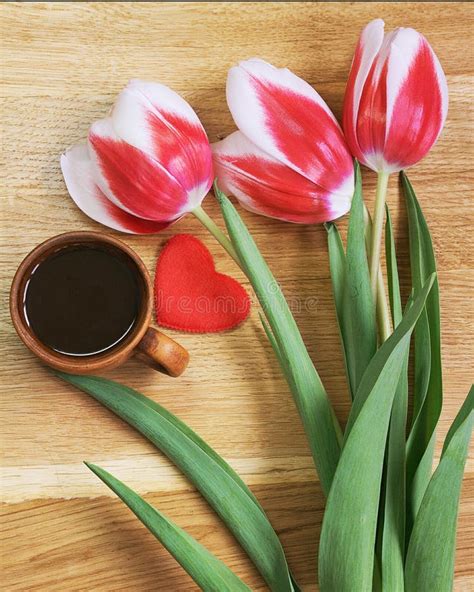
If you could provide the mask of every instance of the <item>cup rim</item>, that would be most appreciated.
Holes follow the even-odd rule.
[[[150,275],[142,260],[134,250],[118,239],[98,232],[86,231],[74,231],[60,234],[52,237],[42,242],[29,252],[20,264],[13,278],[10,293],[10,313],[16,332],[27,348],[48,365],[61,371],[81,373],[88,373],[117,366],[129,358],[143,337],[151,322],[153,302],[153,289]],[[135,265],[143,282],[144,293],[143,302],[135,328],[127,338],[109,351],[82,357],[63,354],[56,352],[41,342],[36,336],[26,322],[23,312],[23,297],[25,278],[29,276],[34,266],[47,257],[49,253],[71,245],[92,243],[111,246],[125,254]]]

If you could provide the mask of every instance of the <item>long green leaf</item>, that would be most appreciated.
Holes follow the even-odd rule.
[[[170,422],[203,451],[227,473],[235,482],[254,502],[263,511],[257,499],[242,479],[226,461],[196,433],[186,424],[176,416],[160,405],[153,400],[134,390],[127,387],[123,387],[129,395],[158,413]]]
[[[408,350],[397,387],[392,407],[387,444],[385,486],[383,503],[382,566],[382,578],[383,590],[403,590],[404,580],[405,530],[406,475],[405,438],[408,401]],[[387,276],[393,323],[396,328],[402,320],[402,310],[396,254],[392,223],[389,211],[387,206],[386,211],[386,228],[385,233],[386,245]]]
[[[398,269],[395,244],[392,221],[388,207],[386,205],[385,246],[387,269],[388,288],[391,310],[393,325],[395,328],[400,322],[403,314],[402,309]]]
[[[243,268],[253,287],[268,321],[277,344],[286,373],[287,379],[306,432],[323,491],[328,494],[340,454],[341,431],[321,380],[311,360],[287,303],[279,286],[264,260],[248,230],[234,207],[227,197],[215,186],[214,191],[219,202],[228,231]]]
[[[349,223],[347,240],[344,288],[342,302],[342,315],[345,356],[349,373],[350,389],[354,398],[363,375],[377,349],[377,329],[375,313],[375,306],[372,296],[365,240],[365,232],[364,209],[362,194],[360,169],[357,162],[355,168],[356,181],[355,190],[352,202]]]
[[[472,385],[466,398],[457,415],[451,425],[448,431],[444,442],[442,452],[443,456],[452,438],[458,429],[462,422],[466,421],[465,420],[472,411],[474,407],[474,385]]]
[[[353,398],[365,369],[376,351],[377,339],[375,312],[371,291],[365,240],[365,225],[360,170],[357,162],[355,168],[356,179],[355,190],[351,208],[346,254],[344,251],[342,241],[336,226],[330,223],[325,225],[328,235],[328,247],[332,284],[338,322],[343,348],[350,393]]]
[[[325,226],[327,232],[329,263],[333,294],[338,325],[345,365],[347,379],[351,396],[353,398],[351,386],[351,376],[346,351],[348,339],[345,333],[344,312],[344,295],[346,271],[346,257],[341,237],[337,227],[334,223],[326,223]]]
[[[415,329],[415,349],[414,386],[413,417],[415,422],[419,414],[425,400],[429,385],[431,362],[430,327],[426,309],[422,313]],[[411,266],[412,286],[413,290],[419,290],[426,277],[427,269],[427,263],[424,256],[423,238],[421,232],[413,190],[407,190],[407,177],[401,177],[407,205],[409,228],[410,260]]]
[[[361,381],[351,413],[352,427],[344,445],[328,499],[324,516],[319,551],[319,579],[321,592],[350,592],[371,590],[374,566],[374,548],[385,446],[392,404],[409,347],[411,334],[433,283],[434,278],[430,278],[394,332],[382,345],[370,363]]]
[[[286,368],[285,361],[282,356],[279,347],[273,334],[264,316],[259,312],[260,319],[265,332],[268,339],[276,356],[285,377],[289,383],[291,379],[288,374],[288,369]],[[293,584],[294,592],[300,592],[300,588],[290,571],[290,576],[292,584]]]
[[[135,492],[115,477],[100,467],[89,463],[85,463],[129,508],[174,557],[198,585],[203,590],[207,592],[249,592],[250,588],[222,562],[218,559],[192,537],[149,504]]]
[[[294,370],[288,363],[288,361],[285,355],[281,350],[276,338],[272,331],[267,319],[263,313],[259,311],[259,317],[265,332],[266,336],[279,363],[281,369],[287,382],[289,385],[293,383],[293,374]]]
[[[266,336],[270,343],[276,357],[279,363],[285,377],[289,384],[291,380],[291,376],[288,369],[286,365],[285,359],[282,354],[280,350],[279,346],[264,315],[259,312],[259,317],[265,332]]]
[[[425,310],[420,317],[415,332],[415,373],[414,396],[414,419],[407,443],[407,532],[408,536],[431,475],[435,441],[435,429],[440,415],[442,404],[442,385],[440,325],[439,286],[437,279],[427,300]],[[436,269],[436,265],[433,247],[428,227],[413,189],[406,175],[402,171],[400,175],[407,206],[410,242],[410,257],[412,272],[412,281],[415,291]]]
[[[474,422],[474,390],[472,387],[465,403],[450,429],[440,462],[429,483],[417,514],[407,552],[405,580],[406,592],[451,592],[453,585],[455,550],[456,544],[456,525],[463,474]]]
[[[144,396],[120,384],[102,378],[57,373],[61,378],[83,390],[138,430],[165,454],[193,483],[226,524],[245,550],[273,591],[292,592],[292,586],[284,553],[277,536],[260,506],[245,485],[222,459],[216,460],[216,453],[206,445],[188,427],[183,431],[183,423],[156,403],[143,402]]]
[[[346,269],[346,260],[344,248],[341,237],[336,224],[331,222],[324,225],[327,232],[328,242],[328,251],[333,293],[337,317],[339,328],[342,334],[344,325],[343,322],[343,299],[345,279]],[[344,337],[343,344],[344,346]]]

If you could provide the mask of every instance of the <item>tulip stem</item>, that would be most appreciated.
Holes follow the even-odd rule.
[[[215,238],[240,267],[240,263],[239,258],[229,238],[224,233],[203,209],[200,205],[192,211],[192,212],[196,217]]]
[[[377,273],[377,283],[375,303],[380,342],[382,343],[388,339],[392,332],[390,317],[390,312],[387,299],[383,276],[380,264],[379,263]],[[364,215],[366,232],[365,233],[366,248],[370,260],[372,233],[372,223],[368,209],[364,205]]]
[[[378,174],[374,214],[371,236],[370,261],[369,265],[372,294],[375,302],[377,298],[377,287],[380,262],[381,244],[383,229],[385,209],[385,205],[388,183],[389,174],[385,172],[379,172]]]
[[[392,332],[390,318],[390,314],[382,272],[379,266],[377,277],[377,296],[376,300],[377,320],[381,344],[388,339]]]

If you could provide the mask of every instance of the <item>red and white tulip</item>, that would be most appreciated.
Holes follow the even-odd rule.
[[[225,192],[234,195],[244,207],[254,212],[286,221],[306,224],[323,222],[336,219],[349,211],[354,188],[354,174],[353,161],[341,129],[326,103],[310,85],[287,69],[279,69],[260,59],[249,59],[229,70],[227,85],[227,103],[239,130],[212,146],[216,174],[220,188]]]
[[[61,156],[61,167],[69,193],[79,208],[91,218],[114,229],[132,233],[154,233],[176,221],[185,214],[198,208],[211,187],[213,180],[212,156],[207,136],[196,114],[185,100],[166,86],[156,83],[133,80],[119,95],[109,117],[96,122],[90,128],[87,144],[75,146]]]
[[[384,22],[379,18],[368,24],[362,32],[355,53],[345,94],[343,124],[346,139],[353,154],[360,162],[375,171],[389,173],[396,172],[413,165],[425,156],[436,141],[444,125],[448,107],[448,94],[446,78],[436,55],[424,36],[410,28],[399,28],[384,34]]]

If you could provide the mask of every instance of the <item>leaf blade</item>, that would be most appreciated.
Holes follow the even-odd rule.
[[[319,579],[321,592],[351,592],[355,590],[370,590],[372,585],[374,562],[374,549],[384,453],[392,403],[409,346],[412,331],[423,308],[434,279],[433,276],[425,285],[395,331],[382,345],[372,360],[363,377],[351,411],[352,425],[343,449],[328,499],[322,527],[319,556]]]
[[[196,540],[161,513],[130,488],[105,470],[91,463],[85,463],[88,468],[112,490],[129,508],[180,564],[183,568],[202,589],[211,592],[250,592],[250,588],[233,572]]]
[[[346,353],[348,338],[345,333],[344,310],[344,296],[346,269],[346,257],[341,237],[337,227],[335,223],[329,222],[324,225],[327,233],[329,264],[336,315],[343,354],[347,381],[351,398],[353,398],[353,394],[351,386],[351,373]]]
[[[453,583],[456,536],[456,525],[463,474],[474,423],[474,388],[471,389],[465,403],[452,425],[439,463],[427,487],[414,524],[407,552],[405,580],[407,592],[431,592],[435,590],[442,592],[451,592]]]
[[[354,399],[363,375],[377,349],[377,330],[374,301],[373,301],[365,240],[364,204],[362,194],[360,167],[356,162],[355,171],[356,184],[350,212],[347,241],[344,286],[342,302],[342,313],[344,342],[351,392]]]
[[[339,327],[342,333],[343,327],[343,299],[346,258],[343,243],[338,229],[335,223],[331,222],[323,224],[327,232],[329,260],[330,264],[330,271],[335,305]]]
[[[252,285],[270,326],[287,370],[286,375],[296,405],[303,423],[322,488],[326,495],[330,488],[339,457],[342,436],[339,425],[320,378],[309,356],[296,323],[280,288],[249,232],[230,200],[215,185],[214,190],[224,218],[228,232],[243,268]]]
[[[460,426],[471,412],[474,407],[474,385],[472,385],[466,398],[457,415],[451,425],[448,431],[444,442],[442,452],[443,456],[452,438]]]
[[[273,591],[291,592],[292,588],[287,564],[281,544],[262,509],[253,496],[235,480],[233,476],[194,441],[179,429],[171,418],[178,419],[155,403],[152,407],[140,401],[142,395],[118,383],[99,377],[73,375],[56,372],[59,377],[86,392],[140,432],[168,457],[188,478],[196,487],[221,518],[245,550]]]
[[[425,310],[421,315],[415,331],[415,374],[414,397],[414,418],[407,442],[407,536],[408,536],[430,479],[435,445],[435,431],[442,407],[442,383],[440,323],[439,285],[437,279],[427,299]],[[401,171],[400,178],[407,207],[410,243],[410,259],[412,270],[412,280],[415,290],[432,273],[436,272],[436,264],[433,246],[429,230],[413,188],[405,173]]]
[[[386,206],[385,244],[386,259],[387,265],[387,280],[393,325],[395,328],[400,322],[403,314],[401,300],[399,277],[393,228],[390,212],[388,206]]]
[[[406,472],[405,439],[408,404],[408,366],[409,350],[407,352],[393,402],[390,419],[386,457],[386,473],[384,495],[382,545],[381,557],[382,565],[382,586],[384,590],[404,590],[405,526]],[[388,285],[393,323],[394,329],[400,324],[402,317],[402,310],[396,253],[392,223],[388,207],[386,207],[386,224],[385,239]]]
[[[246,484],[231,466],[210,446],[195,432],[186,424],[176,416],[150,398],[132,389],[127,389],[127,394],[147,406],[151,409],[159,413],[176,428],[180,430],[186,437],[190,439],[198,446],[232,478],[235,482],[255,503],[261,509],[260,503]]]

